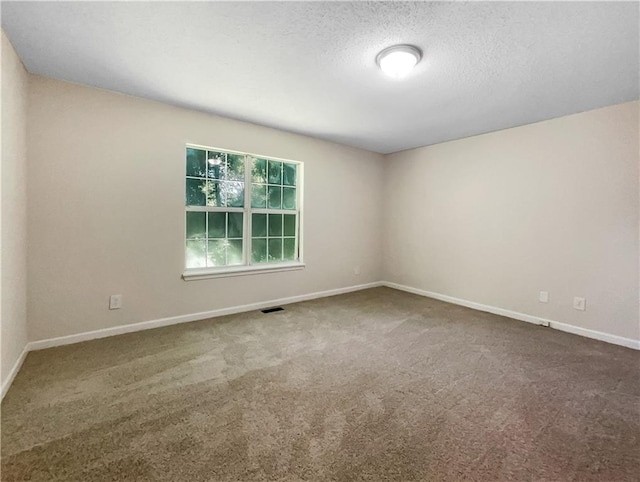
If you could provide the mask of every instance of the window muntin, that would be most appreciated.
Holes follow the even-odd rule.
[[[210,269],[299,262],[300,200],[300,163],[222,150],[188,146],[186,150],[186,247],[186,269]]]

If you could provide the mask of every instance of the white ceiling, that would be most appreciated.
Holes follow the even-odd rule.
[[[380,152],[387,153],[534,122],[639,98],[639,3],[513,2],[483,3],[369,2],[2,2],[2,25],[30,72],[218,114]],[[379,50],[396,43],[411,43],[424,50],[424,59],[409,77],[399,82],[384,77],[374,63]]]

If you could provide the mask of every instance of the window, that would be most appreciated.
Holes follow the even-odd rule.
[[[217,149],[194,146],[186,146],[186,180],[185,184],[186,214],[186,265],[185,280],[268,270],[302,268],[300,252],[301,200],[302,163]]]

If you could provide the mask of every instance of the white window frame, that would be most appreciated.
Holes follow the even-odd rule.
[[[303,258],[303,222],[304,162],[227,149],[187,143],[184,149],[191,148],[202,150],[227,153],[245,156],[244,201],[244,207],[185,206],[183,217],[183,257],[186,267],[186,213],[190,211],[217,212],[243,212],[243,258],[244,264],[220,267],[192,268],[185,268],[181,278],[187,281],[279,272],[305,269]],[[297,222],[296,229],[296,250],[299,258],[295,261],[252,264],[251,254],[252,232],[251,215],[263,213],[268,214],[292,214],[292,210],[262,208],[251,208],[251,171],[252,158],[256,158],[296,164],[297,168],[296,191]],[[187,177],[186,164],[183,159],[185,168],[182,181],[184,193],[184,182]]]

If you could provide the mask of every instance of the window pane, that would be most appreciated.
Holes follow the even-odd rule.
[[[206,181],[199,179],[194,179],[186,178],[186,206],[204,206],[206,199]]]
[[[278,261],[282,259],[282,238],[272,238],[268,240],[268,247],[269,251],[268,256],[269,261]]]
[[[226,234],[226,213],[222,212],[213,212],[208,214],[208,238],[224,238]]]
[[[205,157],[206,151],[192,148],[187,148],[186,153],[187,162],[186,171],[186,176],[200,177],[204,178],[206,175],[206,161]]]
[[[286,214],[288,215],[284,215],[284,235],[287,236],[295,236],[295,230],[296,216],[294,215],[290,215]]]
[[[268,184],[281,184],[282,162],[274,161],[269,160],[268,163]]]
[[[188,238],[195,239],[199,238],[204,239],[206,236],[206,212],[186,212],[186,237]]]
[[[237,265],[243,263],[243,244],[242,240],[229,240],[227,248],[227,261],[228,265]]]
[[[208,241],[207,266],[224,266],[226,263],[226,241],[222,239],[220,240],[216,240]]]
[[[252,237],[265,237],[267,234],[267,214],[252,214]]]
[[[244,156],[235,154],[227,154],[226,179],[233,180],[243,181],[245,169],[244,168]]]
[[[299,208],[297,200],[298,163],[256,158],[250,155],[229,153],[186,146],[186,178],[185,183],[186,221],[186,268],[230,266],[251,263],[263,263],[295,260],[298,256],[297,246]],[[195,211],[188,206],[221,208],[215,212]],[[245,213],[250,212],[244,197],[251,198],[250,205],[255,210],[249,219],[245,219]],[[251,230],[246,233],[244,223],[251,221]],[[251,184],[245,184],[245,178],[251,173]],[[230,208],[245,212],[229,212]]]
[[[251,205],[252,208],[266,208],[267,190],[267,186],[259,184],[252,184],[251,189],[251,196],[252,200]]]
[[[223,178],[224,173],[225,169],[225,153],[209,151],[207,151],[207,170],[209,178],[218,180]]]
[[[252,181],[256,183],[267,183],[267,177],[266,173],[267,167],[267,161],[263,159],[254,159],[252,165]]]
[[[233,212],[228,214],[228,227],[227,238],[242,238],[243,234],[243,213],[237,213]]]
[[[207,206],[221,207],[225,206],[225,198],[224,187],[222,183],[217,181],[208,181],[207,200]]]
[[[283,172],[283,185],[296,186],[296,174],[297,168],[296,164],[284,163]]]
[[[244,183],[238,182],[225,182],[223,187],[226,192],[227,206],[232,207],[244,207]]]
[[[269,236],[282,236],[282,214],[269,214],[269,225],[268,229],[269,233]]]
[[[284,240],[283,253],[283,259],[288,260],[295,260],[296,256],[295,255],[295,238],[285,238]]]
[[[206,267],[206,256],[205,241],[190,241],[192,240],[186,242],[186,268],[197,268]]]
[[[296,189],[292,188],[284,187],[283,190],[283,209],[296,209]]]
[[[278,186],[269,186],[268,189],[268,207],[272,209],[281,209],[281,194],[282,188]]]
[[[254,238],[252,240],[252,263],[261,263],[267,261],[267,243],[266,239]]]

